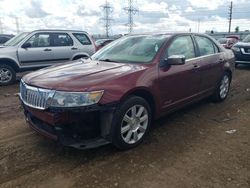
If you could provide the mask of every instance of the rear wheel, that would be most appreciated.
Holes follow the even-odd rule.
[[[229,73],[227,72],[225,72],[222,77],[218,85],[216,90],[215,91],[214,96],[213,96],[215,101],[218,102],[220,102],[226,99],[228,95],[230,86],[231,78]]]
[[[135,96],[131,96],[133,97],[129,97],[126,101],[124,101],[115,114],[115,118],[113,123],[114,129],[112,137],[112,141],[114,145],[120,149],[129,149],[135,147],[141,143],[148,132],[150,125],[152,116],[150,107],[146,100],[140,97]]]
[[[8,85],[13,83],[16,79],[16,74],[14,70],[11,66],[4,64],[0,64],[0,86]]]

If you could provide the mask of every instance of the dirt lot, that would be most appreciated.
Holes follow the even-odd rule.
[[[250,67],[241,67],[236,70],[229,98],[221,104],[216,104],[206,100],[154,122],[154,127],[145,142],[137,148],[126,152],[119,152],[110,145],[87,151],[69,150],[63,151],[58,148],[56,144],[34,133],[26,124],[16,94],[18,90],[18,82],[14,85],[0,88],[0,187],[73,187],[156,187],[187,188],[210,187],[219,188],[224,187],[237,188],[250,188],[250,182]]]

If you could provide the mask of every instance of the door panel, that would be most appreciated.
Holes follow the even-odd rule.
[[[169,57],[173,55],[183,55],[186,57],[186,61],[184,65],[168,65],[164,68],[159,68],[159,89],[161,97],[161,102],[163,111],[166,111],[190,100],[198,93],[197,87],[200,79],[195,66],[197,65],[198,61],[195,57],[196,56],[192,39],[189,35],[186,36],[180,36],[174,39],[166,50],[166,57]]]
[[[71,59],[78,48],[74,43],[71,37],[66,33],[53,33],[52,36],[52,46],[55,62],[62,62],[71,60]]]
[[[45,64],[50,63],[54,58],[53,51],[51,47],[51,35],[48,33],[39,33],[35,34],[29,39],[24,43],[30,43],[30,47],[26,48],[19,47],[18,52],[19,61],[24,65],[29,64],[35,64],[37,65],[38,63]]]
[[[222,68],[221,64],[222,65],[221,61],[223,58],[222,54],[215,54],[213,55],[201,58],[200,62],[199,63],[200,68],[199,69],[199,73],[201,77],[200,82],[200,88],[201,92],[204,91],[213,90],[216,86],[218,79],[219,81],[219,77],[221,74]]]
[[[194,69],[194,64],[196,64],[197,60],[188,60],[185,65],[180,65],[172,66],[168,68],[160,69],[159,74],[159,84],[161,96],[162,101],[161,99],[162,108],[168,110],[168,108],[176,107],[179,103],[185,103],[185,101],[190,100],[197,94],[197,87],[199,83],[199,76],[196,72],[195,67]]]
[[[199,90],[202,92],[212,90],[215,88],[220,75],[221,75],[223,60],[224,62],[224,58],[222,53],[219,53],[218,49],[214,43],[214,42],[207,38],[208,37],[200,36],[195,36],[195,39],[197,43],[200,55],[199,68],[199,73],[201,78],[200,81],[200,86]]]
[[[19,48],[18,51],[18,55],[20,63],[24,65],[29,64],[33,64],[41,63],[41,65],[44,64],[50,63],[54,60],[53,51],[49,49],[51,48],[29,48],[25,49],[23,48]]]

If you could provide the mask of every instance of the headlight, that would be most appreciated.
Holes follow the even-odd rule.
[[[232,47],[232,50],[236,52],[240,52],[240,48],[238,47]]]
[[[103,94],[103,91],[85,92],[68,92],[56,91],[54,95],[50,104],[50,106],[55,107],[77,107],[90,105],[98,103],[101,98]]]

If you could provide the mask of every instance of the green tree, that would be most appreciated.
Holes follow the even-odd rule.
[[[236,26],[235,28],[235,32],[238,33],[239,31],[239,26]]]

